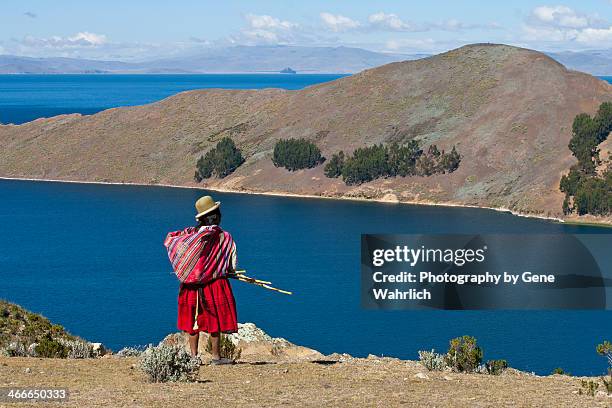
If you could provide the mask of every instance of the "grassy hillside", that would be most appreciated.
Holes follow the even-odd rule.
[[[574,117],[580,113],[594,114],[600,103],[612,99],[612,86],[589,75],[568,70],[543,53],[502,45],[473,45],[421,60],[392,63],[331,82],[296,91],[272,90],[206,90],[185,92],[151,105],[113,109],[90,116],[70,115],[38,120],[24,125],[0,127],[0,176],[51,179],[116,182],[157,183],[193,186],[196,161],[226,136],[232,138],[247,161],[227,178],[205,180],[202,186],[241,191],[291,193],[335,197],[384,198],[406,202],[443,203],[505,208],[524,213],[562,217],[563,194],[559,190],[560,178],[576,161],[568,148]],[[303,138],[316,144],[327,159],[342,149],[347,155],[360,147],[416,140],[425,148],[432,144],[448,151],[455,145],[462,158],[459,168],[451,174],[437,174],[427,177],[383,178],[359,185],[347,186],[340,179],[325,178],[323,166],[291,172],[275,166],[271,159],[276,141],[290,138]]]
[[[85,358],[94,356],[93,346],[84,340],[70,334],[60,325],[51,323],[48,319],[39,314],[33,313],[15,304],[0,300],[0,355],[12,357],[17,356],[55,357],[62,358],[70,357],[75,358]]]
[[[120,406],[164,407],[177,405],[187,400],[198,405],[222,404],[229,407],[292,406],[378,406],[382,400],[388,406],[540,406],[573,407],[578,406],[609,407],[612,396],[604,387],[605,378],[562,375],[539,376],[508,368],[495,375],[436,368],[421,362],[371,355],[366,358],[354,358],[347,354],[323,355],[314,350],[298,346],[280,338],[272,338],[252,324],[242,324],[238,333],[232,335],[242,351],[239,363],[233,366],[209,366],[206,348],[206,334],[201,334],[200,351],[204,365],[195,368],[193,381],[161,383],[153,383],[140,368],[143,362],[136,357],[126,357],[120,353],[97,359],[77,360],[74,352],[67,356],[73,359],[20,357],[5,351],[14,349],[10,343],[40,344],[49,338],[61,345],[79,343],[88,344],[66,332],[61,326],[53,325],[47,319],[8,302],[0,301],[0,348],[6,353],[0,353],[0,387],[23,388],[66,388],[71,396],[62,405],[73,407]],[[166,337],[160,345],[187,347],[187,334],[177,333]],[[168,370],[159,362],[167,360],[154,358],[156,370]],[[586,393],[588,383],[598,384],[591,396]],[[473,356],[474,349],[468,348],[461,352],[461,356]],[[32,406],[39,406],[40,402],[27,401]],[[38,353],[37,357],[58,357]],[[452,361],[467,362],[462,357]]]

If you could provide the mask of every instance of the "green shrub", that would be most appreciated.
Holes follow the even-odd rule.
[[[581,183],[584,176],[583,175],[578,166],[571,166],[569,174],[562,176],[560,184],[560,190],[565,193],[571,196],[575,195],[578,188]]]
[[[612,369],[612,343],[606,340],[602,343],[597,345],[596,348],[596,352],[601,355],[607,358],[609,369]]]
[[[572,137],[568,146],[578,161],[577,165],[572,166],[569,173],[561,178],[560,190],[565,193],[562,209],[565,214],[575,212],[579,215],[591,214],[604,216],[612,213],[612,163],[609,157],[607,161],[607,169],[599,173],[595,170],[602,162],[599,156],[598,145],[606,140],[612,128],[612,103],[606,102],[601,104],[597,113],[593,118],[583,113],[576,116],[572,128]]]
[[[416,166],[416,173],[421,176],[430,176],[436,173],[437,166],[435,160],[432,156],[428,155],[422,155],[417,159]]]
[[[440,166],[439,170],[443,173],[451,173],[458,169],[459,165],[461,161],[461,157],[457,151],[454,145],[450,153],[446,154],[443,152],[439,160]]]
[[[612,185],[608,185],[606,180],[598,178],[588,178],[578,186],[574,198],[574,210],[580,215],[588,214],[599,215],[606,215],[610,212],[612,205]]]
[[[160,345],[156,347],[150,346],[140,355],[140,368],[147,376],[150,382],[187,381],[192,381],[200,364],[200,360],[193,357],[185,351],[184,347],[177,345],[172,346]]]
[[[582,388],[579,390],[579,394],[581,395],[585,394],[589,396],[594,397],[597,390],[600,384],[592,380],[581,380],[581,384]]]
[[[276,167],[283,167],[291,171],[315,167],[326,160],[321,154],[320,150],[315,144],[305,139],[301,138],[299,139],[282,139],[277,142],[274,148],[272,161]]]
[[[580,168],[588,174],[593,172],[595,168],[595,164],[593,160],[597,153],[597,126],[596,121],[587,114],[583,113],[575,117],[572,128],[573,134],[568,146],[579,162]]]
[[[430,145],[425,154],[417,141],[411,139],[408,143],[401,145],[395,142],[386,146],[382,144],[357,149],[349,156],[345,156],[343,152],[334,155],[325,169],[325,175],[330,178],[337,177],[340,173],[347,185],[357,185],[384,177],[429,176],[435,174],[451,173],[458,168],[461,158],[455,147],[448,153],[439,150],[436,145]]]
[[[17,305],[0,300],[0,353],[9,356],[19,356],[64,357],[83,358],[87,356],[90,343],[68,333],[63,326],[51,323],[48,319],[38,314],[28,311]]]
[[[209,151],[197,161],[196,172],[194,177],[198,182],[213,176],[223,178],[230,174],[234,171],[245,161],[240,151],[236,146],[232,139],[225,137],[218,142],[216,146]]]
[[[389,167],[387,157],[387,150],[382,144],[369,147],[359,148],[354,151],[352,156],[348,157],[345,161],[342,172],[343,181],[348,185],[355,185],[370,181],[389,175]]]
[[[441,371],[447,368],[445,359],[445,355],[437,353],[433,349],[430,351],[419,351],[418,353],[419,357],[419,361],[430,371]]]
[[[552,372],[552,374],[563,375],[571,376],[570,375],[572,374],[565,372],[565,370],[559,367],[556,367]]]
[[[395,142],[387,147],[387,156],[389,176],[399,176],[403,177],[415,175],[416,173],[416,164],[418,159],[423,153],[418,142],[415,140],[410,140],[406,145],[400,145]]]
[[[229,337],[223,334],[220,334],[220,356],[223,358],[227,358],[231,360],[235,361],[239,359],[241,355],[242,349],[238,348],[231,340]],[[209,335],[205,350],[207,353],[211,353],[212,349],[211,337]]]
[[[487,373],[491,375],[499,375],[503,373],[508,367],[507,361],[502,359],[500,360],[491,360],[487,361],[485,365]]]
[[[58,341],[53,339],[49,334],[41,339],[39,343],[35,347],[35,352],[38,357],[51,358],[66,358],[70,350],[69,348]]]
[[[344,163],[345,159],[343,150],[338,153],[332,155],[331,159],[329,160],[324,169],[324,173],[326,177],[331,178],[336,178],[341,176]]]
[[[477,346],[477,342],[475,338],[470,336],[463,336],[451,340],[449,349],[446,358],[447,365],[457,371],[462,372],[474,372],[478,367],[482,361],[483,353],[482,349]]]

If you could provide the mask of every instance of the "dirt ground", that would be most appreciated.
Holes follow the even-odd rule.
[[[382,358],[356,359],[330,364],[313,363],[239,364],[232,366],[202,366],[196,383],[149,383],[137,367],[137,358],[108,357],[90,360],[72,360],[1,357],[0,362],[0,387],[66,387],[70,393],[69,402],[0,403],[0,407],[30,406],[35,407],[165,407],[182,406],[268,407],[275,406],[335,407],[385,406],[470,407],[498,406],[505,407],[612,407],[612,398],[601,394],[594,397],[579,394],[580,378],[555,375],[546,377],[540,377],[510,370],[500,376],[443,372],[429,372],[416,362]]]

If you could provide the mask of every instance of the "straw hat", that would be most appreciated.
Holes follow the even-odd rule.
[[[217,201],[215,202],[211,196],[203,196],[196,201],[195,206],[198,213],[195,217],[197,221],[201,216],[202,216],[207,214],[215,210],[220,207],[221,202]]]

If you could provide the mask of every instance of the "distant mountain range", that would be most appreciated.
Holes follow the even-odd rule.
[[[109,61],[66,58],[36,58],[7,55],[0,55],[0,74],[48,74],[70,73],[75,74],[98,73],[277,73],[287,68],[302,73],[354,73],[392,62],[419,59],[431,56],[431,54],[395,54],[375,52],[358,48],[344,47],[259,46],[236,46],[225,48],[211,48],[195,55],[138,62]],[[596,75],[612,75],[612,50],[592,50],[590,51],[568,51],[546,53],[568,68]]]
[[[556,53],[548,53],[548,55],[560,62],[568,68],[589,73],[593,75],[598,75],[602,76],[607,75],[612,75],[612,50],[592,50],[588,51],[582,51],[578,52],[568,51]]]
[[[79,59],[67,58],[36,58],[6,55],[0,55],[0,74],[42,74],[81,73],[108,73],[129,71],[131,68],[131,64],[117,61],[103,61]]]
[[[342,47],[257,46],[237,46],[235,47],[209,49],[201,53],[189,56],[138,62],[104,61],[64,58],[36,58],[0,55],[0,73],[29,73],[33,74],[54,73],[224,73],[231,72],[244,73],[279,72],[287,67],[300,73],[353,73],[392,62],[422,58],[426,54],[391,54],[374,52],[358,48]]]

